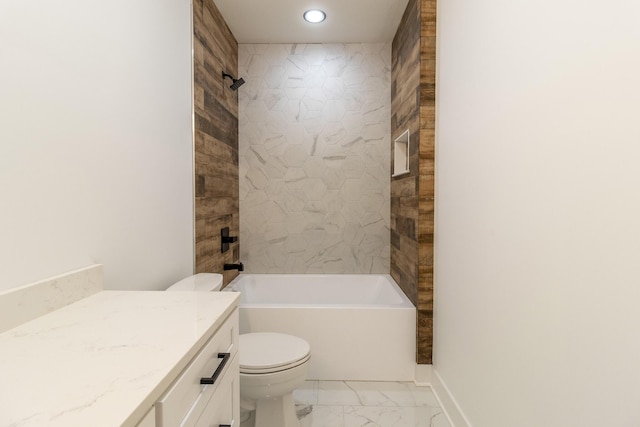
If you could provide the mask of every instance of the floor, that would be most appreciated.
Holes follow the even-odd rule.
[[[426,387],[418,387],[409,382],[370,382],[348,381],[306,381],[302,386],[294,391],[297,412],[301,427],[437,427],[451,427],[430,388]],[[241,427],[248,427],[249,423],[243,423]]]

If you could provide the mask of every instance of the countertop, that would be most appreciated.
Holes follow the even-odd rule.
[[[103,291],[0,334],[0,427],[21,426],[73,427],[77,426],[134,427],[238,304],[238,294],[230,292],[175,292]]]

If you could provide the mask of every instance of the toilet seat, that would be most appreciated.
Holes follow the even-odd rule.
[[[241,334],[239,342],[239,355],[240,373],[249,374],[264,374],[278,372],[293,368],[302,364],[309,360],[310,356],[310,346],[305,340],[291,335],[269,332],[260,332],[256,333]]]

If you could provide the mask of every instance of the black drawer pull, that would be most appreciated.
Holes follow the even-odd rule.
[[[231,425],[227,424],[221,424],[217,427],[232,427]]]
[[[214,384],[216,380],[222,371],[225,365],[229,359],[231,355],[230,353],[218,353],[217,357],[222,359],[222,360],[211,377],[210,378],[206,377],[200,379],[200,384],[205,385],[210,385]]]

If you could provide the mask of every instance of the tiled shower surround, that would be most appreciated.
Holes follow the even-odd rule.
[[[246,271],[260,273],[390,273],[390,100],[391,44],[240,44],[239,49],[239,74],[248,82],[239,91],[240,256]]]
[[[222,79],[222,72],[235,73],[237,69],[238,44],[213,1],[193,0],[194,84],[195,144],[195,218],[196,272],[223,272],[225,286],[239,273],[235,270],[223,271],[223,263],[237,263],[239,255],[238,242],[232,243],[229,251],[221,253],[220,229],[229,227],[231,236],[237,236],[239,226],[238,175],[238,107],[237,92],[232,91]]]
[[[435,139],[436,27],[436,0],[409,0],[408,4],[392,44],[392,90],[391,135],[394,140],[406,130],[410,130],[410,173],[391,179],[391,274],[417,308],[417,362],[421,364],[432,364],[433,330],[433,294],[434,201]]]

